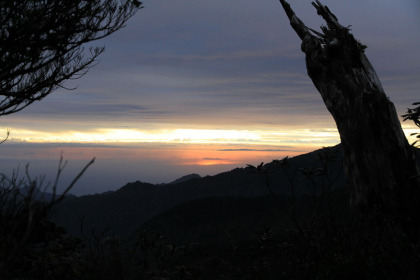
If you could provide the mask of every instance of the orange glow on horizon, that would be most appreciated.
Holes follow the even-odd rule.
[[[261,162],[270,162],[275,159],[280,159],[286,156],[293,157],[316,149],[320,147],[309,146],[293,148],[287,150],[275,149],[276,147],[268,146],[225,145],[203,144],[181,144],[175,145],[161,144],[134,144],[125,146],[105,145],[80,146],[76,145],[72,146],[63,144],[57,144],[51,147],[47,144],[34,144],[26,148],[24,144],[14,145],[9,144],[7,150],[2,154],[0,158],[5,159],[11,158],[15,159],[28,160],[34,159],[41,160],[58,160],[62,153],[65,160],[89,160],[94,157],[97,161],[114,159],[118,162],[126,160],[149,160],[152,162],[164,162],[169,165],[198,165],[202,166],[219,165],[235,165],[239,167],[248,164],[258,164]]]
[[[161,162],[166,165],[179,166],[190,166],[197,165],[202,166],[231,165],[242,166],[248,164],[257,164],[283,158],[287,156],[291,157],[323,147],[337,145],[337,130],[324,128],[316,130],[303,129],[287,130],[257,130],[253,131],[243,130],[236,130],[184,129],[144,131],[132,129],[103,129],[81,132],[72,131],[56,133],[45,133],[37,131],[23,130],[12,131],[11,139],[3,145],[9,145],[7,154],[2,154],[0,158],[7,159],[59,159],[62,152],[65,159],[72,160],[89,160],[94,157],[99,161],[104,160],[116,160],[116,162],[127,160],[148,160],[152,162]]]
[[[207,160],[203,160],[196,162],[195,166],[196,165],[206,166],[213,165],[222,165],[235,164],[235,162],[233,162],[226,160],[213,160],[209,159]]]

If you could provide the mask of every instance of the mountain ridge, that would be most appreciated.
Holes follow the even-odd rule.
[[[128,183],[115,191],[99,194],[68,198],[57,205],[51,219],[59,225],[64,226],[71,235],[81,236],[81,222],[83,219],[82,231],[89,232],[95,229],[99,231],[108,227],[118,235],[125,236],[129,235],[137,229],[144,223],[159,214],[181,203],[207,197],[255,197],[268,195],[272,193],[289,195],[292,191],[297,194],[308,193],[308,187],[300,170],[310,165],[313,169],[320,168],[321,164],[317,162],[320,154],[330,150],[336,154],[337,162],[341,162],[342,151],[339,145],[333,148],[322,149],[284,160],[286,172],[290,172],[295,178],[294,182],[289,182],[288,177],[281,168],[278,161],[260,165],[264,168],[243,167],[237,168],[212,176],[198,177],[199,175],[186,175],[168,184],[156,185],[139,181]],[[339,177],[332,187],[336,188],[344,184],[344,179]],[[342,168],[334,167],[337,171]]]
[[[115,191],[98,194],[67,198],[57,205],[51,218],[54,222],[66,228],[70,235],[81,236],[81,226],[84,233],[94,230],[101,231],[106,228],[117,235],[122,236],[129,236],[145,223],[160,214],[178,205],[192,201],[212,197],[233,197],[252,198],[270,195],[296,196],[318,194],[325,191],[325,187],[332,190],[345,186],[345,180],[342,162],[343,150],[341,144],[333,147],[324,148],[291,158],[274,161],[254,167],[250,166],[237,168],[212,176],[198,177],[199,175],[190,174],[182,177],[170,183],[156,185],[139,181],[128,183]],[[322,175],[328,172],[330,176],[327,181]]]

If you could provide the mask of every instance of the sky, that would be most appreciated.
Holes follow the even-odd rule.
[[[212,175],[235,168],[304,153],[326,146],[337,145],[340,140],[335,124],[307,74],[299,39],[290,26],[278,0],[251,1],[247,0],[144,0],[144,8],[128,21],[124,29],[96,43],[107,48],[98,60],[98,64],[80,79],[67,82],[65,87],[78,87],[70,91],[61,89],[20,112],[0,118],[0,132],[10,130],[10,138],[0,146],[0,171],[9,177],[17,169],[22,177],[28,164],[31,176],[40,179],[45,175],[43,187],[54,180],[61,154],[68,163],[62,174],[59,186],[62,190],[92,158],[97,159],[71,191],[77,195],[98,193],[117,189],[126,183],[137,180],[153,183],[166,183],[188,174]],[[412,103],[420,100],[420,2],[416,0],[323,0],[323,4],[327,5],[345,27],[350,25],[354,36],[369,48],[365,52],[378,74],[386,93],[395,104],[398,114],[402,115]],[[291,6],[306,25],[318,30],[323,22],[308,0],[289,0]],[[402,123],[407,135],[417,130],[411,123]]]

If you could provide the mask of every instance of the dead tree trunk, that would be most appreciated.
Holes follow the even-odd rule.
[[[315,31],[308,27],[299,19],[286,1],[280,0],[293,28],[302,41],[301,48],[306,56],[306,63],[308,74],[321,96],[327,108],[332,115],[336,123],[344,150],[344,164],[351,195],[350,200],[351,206],[356,210],[369,211],[373,209],[379,209],[385,213],[394,215],[408,223],[418,218],[418,202],[420,187],[414,151],[407,141],[400,124],[394,105],[385,94],[377,74],[364,53],[365,46],[355,39],[348,28],[339,24],[336,16],[325,6],[318,1],[311,3],[326,22],[327,26],[321,26],[322,33]]]

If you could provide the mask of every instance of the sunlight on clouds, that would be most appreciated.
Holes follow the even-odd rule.
[[[99,139],[99,142],[161,142],[190,143],[223,143],[242,140],[246,140],[251,141],[260,140],[261,138],[258,134],[246,131],[228,130],[212,130],[190,129],[178,129],[171,131],[164,131],[152,133],[148,132],[143,132],[135,130],[123,130],[104,130],[103,133],[94,136],[94,139]],[[86,139],[92,139],[88,134]]]
[[[416,126],[411,124],[403,124],[402,126],[406,137],[408,139],[409,143],[411,143],[417,140],[416,135],[413,135],[411,134],[420,133],[420,129]]]
[[[196,162],[197,165],[201,165],[205,166],[212,165],[221,165],[232,164],[236,163],[228,160],[218,159],[205,158],[200,161]]]
[[[182,142],[186,141],[196,143],[208,143],[217,142],[215,143],[230,141],[245,140],[256,141],[261,140],[261,136],[254,132],[245,131],[229,130],[211,130],[189,129],[177,129],[172,133],[173,139]]]
[[[57,133],[49,133],[40,131],[18,130],[12,131],[10,140],[14,142],[47,143],[110,143],[114,144],[123,143],[180,143],[203,144],[219,144],[284,145],[285,143],[304,144],[312,143],[317,146],[334,144],[338,144],[338,134],[336,130],[332,129],[306,130],[308,129],[275,131],[255,130],[257,131],[241,130],[191,129],[157,130],[159,131],[145,131],[130,129],[99,129],[92,131],[72,131]]]
[[[68,143],[111,144],[115,145],[131,143],[192,144],[223,144],[260,145],[280,146],[287,145],[295,147],[306,146],[319,147],[337,145],[340,141],[340,137],[336,128],[298,129],[286,129],[266,130],[232,130],[210,129],[172,129],[150,130],[122,129],[98,129],[90,131],[72,131],[51,133],[42,131],[22,130],[12,130],[9,141],[13,142],[42,143]],[[416,126],[409,124],[404,124],[403,127],[405,134],[410,143],[416,139],[410,134],[420,132]]]
[[[325,129],[313,130],[252,130],[189,129],[157,130],[111,129],[99,129],[92,131],[70,131],[63,133],[46,133],[41,131],[13,130],[9,142],[16,143],[39,145],[44,148],[32,149],[28,146],[28,150],[20,148],[13,151],[12,155],[1,155],[5,157],[36,158],[57,158],[60,152],[64,152],[67,158],[74,159],[82,159],[94,157],[100,159],[118,159],[127,160],[144,159],[160,160],[167,165],[188,166],[240,166],[246,163],[254,163],[267,162],[287,156],[293,156],[307,152],[323,146],[330,146],[338,143],[337,131]]]
[[[323,145],[334,145],[340,142],[338,133],[337,129],[319,129],[315,130],[309,129],[303,129],[293,130],[287,129],[289,130],[279,131],[261,132],[261,137],[272,144],[279,143],[299,143],[312,144],[316,146]]]

